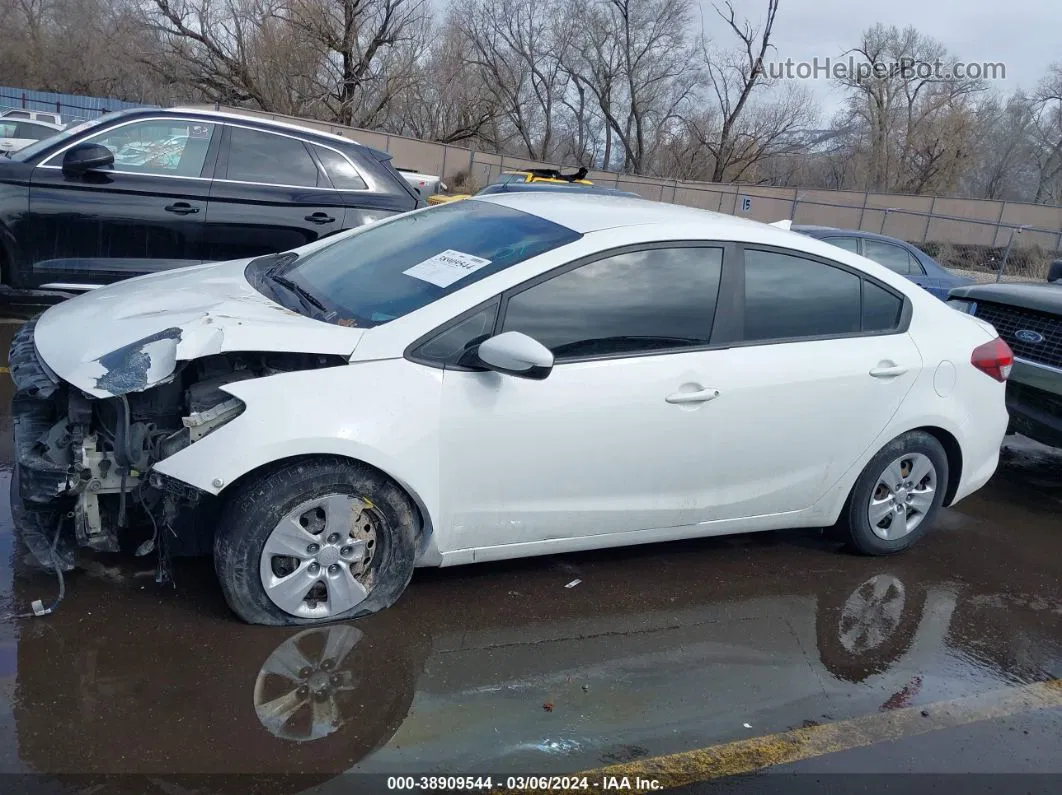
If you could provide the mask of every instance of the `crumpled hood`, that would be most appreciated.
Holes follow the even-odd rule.
[[[47,310],[37,321],[35,336],[36,352],[58,377],[96,397],[108,397],[146,389],[167,379],[181,362],[226,352],[247,351],[288,352],[350,356],[365,331],[315,320],[282,307],[252,288],[243,275],[250,259],[179,269],[123,281],[76,297]]]

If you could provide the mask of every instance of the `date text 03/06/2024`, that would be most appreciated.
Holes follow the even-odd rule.
[[[605,775],[593,778],[580,775],[564,776],[392,776],[387,778],[387,789],[391,791],[500,791],[528,792],[599,791],[615,791],[648,792],[662,789],[662,785],[658,780],[639,777]]]

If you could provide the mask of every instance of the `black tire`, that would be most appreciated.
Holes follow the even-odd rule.
[[[223,507],[214,544],[214,565],[226,602],[240,618],[251,624],[274,625],[315,625],[369,615],[392,605],[406,588],[413,574],[419,521],[416,509],[406,493],[393,482],[371,467],[348,459],[322,456],[297,459],[266,470],[238,485]],[[260,558],[267,538],[283,517],[304,501],[332,493],[369,498],[381,522],[377,537],[377,550],[370,566],[373,576],[367,597],[349,610],[321,618],[305,618],[285,612],[268,597],[259,575]]]
[[[918,430],[904,434],[891,441],[876,454],[866,466],[855,483],[837,523],[831,530],[831,535],[844,541],[849,550],[865,555],[878,556],[894,554],[908,549],[931,528],[940,509],[948,482],[949,470],[947,455],[939,441],[930,434]],[[883,539],[873,531],[866,510],[880,475],[891,462],[905,455],[919,453],[929,458],[935,468],[937,484],[932,504],[920,523],[908,534],[892,540]]]

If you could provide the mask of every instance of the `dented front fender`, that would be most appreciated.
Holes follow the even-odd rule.
[[[76,297],[47,310],[37,321],[35,336],[36,353],[58,377],[90,395],[103,398],[145,390],[170,379],[182,363],[228,352],[265,351],[279,353],[304,353],[350,357],[365,331],[336,325],[299,314],[276,303],[254,289],[244,277],[245,260],[169,271],[118,283]]]

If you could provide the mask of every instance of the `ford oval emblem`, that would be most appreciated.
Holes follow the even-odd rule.
[[[1044,335],[1032,330],[1023,329],[1015,332],[1015,338],[1019,341],[1029,344],[1037,344],[1044,341]]]

